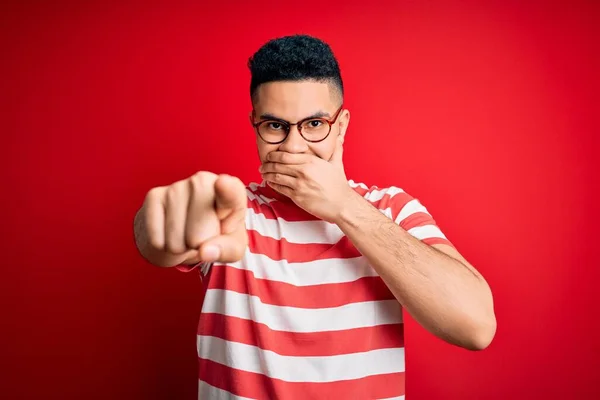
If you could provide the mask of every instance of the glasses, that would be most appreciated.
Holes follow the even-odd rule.
[[[331,119],[321,118],[307,118],[296,123],[290,123],[284,120],[278,119],[265,119],[253,124],[254,128],[261,139],[268,144],[280,144],[286,140],[291,130],[291,126],[296,125],[301,136],[307,141],[313,143],[321,142],[329,136],[332,127],[335,123],[343,108],[343,103]]]

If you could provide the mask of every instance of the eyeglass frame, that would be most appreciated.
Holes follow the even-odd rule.
[[[333,126],[336,122],[343,109],[344,104],[342,104],[331,119],[316,117],[311,117],[305,118],[295,123],[291,123],[283,119],[271,118],[252,123],[257,135],[266,143],[271,144],[280,144],[286,141],[291,131],[291,127],[295,125],[298,126],[298,131],[304,140],[311,143],[318,143],[327,139],[331,132]],[[322,139],[316,140],[310,140],[303,136],[301,126],[305,121],[318,120],[327,123],[329,126],[329,132]],[[260,133],[259,130],[260,125],[269,122],[274,122],[281,123],[285,128],[285,135],[283,139],[277,142],[271,142],[264,139]],[[255,109],[251,112],[253,121],[255,117]]]

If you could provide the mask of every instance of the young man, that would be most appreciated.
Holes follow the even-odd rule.
[[[343,147],[351,113],[343,107],[343,86],[338,64],[328,45],[315,38],[299,35],[276,39],[265,44],[249,61],[253,110],[249,118],[255,132],[263,182],[246,186],[235,177],[202,172],[171,185],[150,190],[135,220],[136,243],[142,256],[155,265],[187,270],[198,269],[203,281],[202,306],[197,339],[199,363],[199,399],[278,399],[339,398],[348,399],[405,398],[405,374],[402,308],[430,332],[448,342],[472,350],[484,349],[492,340],[496,327],[491,290],[484,279],[444,236],[425,207],[398,187],[378,188],[347,180],[342,160]]]

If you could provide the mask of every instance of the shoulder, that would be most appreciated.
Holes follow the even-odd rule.
[[[452,243],[447,239],[426,207],[416,198],[407,193],[402,189],[396,186],[385,187],[369,186],[365,184],[349,181],[350,186],[384,214],[405,230],[418,239],[423,241],[427,244],[447,244],[452,246]]]
[[[261,190],[262,188],[260,184],[253,182],[246,184],[246,193],[249,200],[253,200],[262,195]]]
[[[428,211],[418,199],[400,187],[394,186],[381,187],[373,185],[369,185],[349,180],[350,186],[357,192],[385,215],[399,223],[409,217],[416,216],[430,215]]]
[[[383,208],[398,204],[400,202],[404,202],[415,199],[407,193],[401,188],[397,186],[380,187],[373,185],[368,185],[364,183],[356,182],[353,180],[349,180],[349,185],[359,194],[378,208]]]
[[[246,187],[246,192],[248,208],[258,211],[268,208],[272,207],[272,203],[276,200],[267,190],[267,187],[263,184],[251,182]]]

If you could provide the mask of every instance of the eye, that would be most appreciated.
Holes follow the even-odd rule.
[[[308,127],[313,128],[317,128],[323,125],[323,121],[319,120],[310,120],[307,125]]]
[[[278,122],[269,122],[265,125],[271,130],[280,130],[283,128],[283,124],[282,124]]]

